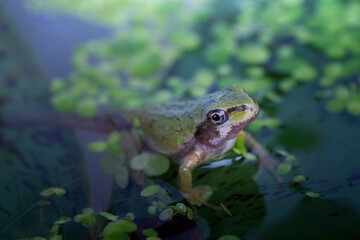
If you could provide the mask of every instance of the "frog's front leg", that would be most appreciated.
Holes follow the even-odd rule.
[[[258,159],[259,170],[257,172],[254,177],[256,179],[264,169],[270,172],[276,179],[280,183],[281,179],[276,171],[276,167],[279,163],[274,159],[272,158],[269,152],[265,149],[263,145],[258,142],[251,134],[243,130],[239,133],[239,136],[243,137],[245,141],[245,145],[250,148],[255,155],[257,155]]]
[[[195,147],[193,151],[192,151],[185,157],[184,161],[181,165],[179,171],[179,188],[182,193],[186,199],[190,204],[199,206],[206,205],[206,202],[202,196],[201,192],[199,188],[197,189],[192,187],[192,171],[199,165],[206,160],[206,153],[201,149]]]

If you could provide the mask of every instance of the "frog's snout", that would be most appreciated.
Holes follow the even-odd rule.
[[[246,113],[247,118],[252,120],[250,121],[252,121],[256,119],[260,111],[259,105],[253,100],[251,99],[252,100],[251,104],[246,105],[242,105],[243,111],[247,112]]]
[[[259,105],[254,101],[253,100],[254,104],[252,108],[253,114],[254,112],[254,117],[257,117],[258,113],[259,115],[260,110]]]

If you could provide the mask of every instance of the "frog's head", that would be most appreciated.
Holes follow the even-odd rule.
[[[198,126],[196,134],[197,139],[204,144],[214,146],[236,137],[242,129],[255,120],[259,112],[259,106],[252,98],[245,93],[244,89],[237,85],[233,85],[226,89],[215,93],[207,97],[204,102],[206,104],[203,109],[202,116],[202,120]]]

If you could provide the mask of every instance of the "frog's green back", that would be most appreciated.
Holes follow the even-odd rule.
[[[181,146],[191,141],[196,130],[197,125],[201,118],[197,111],[197,105],[196,101],[184,101],[180,102],[173,102],[161,105],[155,107],[143,108],[140,110],[134,110],[127,116],[131,118],[137,117],[140,121],[141,128],[144,132],[151,147],[158,151],[166,154],[170,154],[174,153],[181,148]]]
[[[190,145],[194,137],[198,125],[205,120],[208,112],[213,109],[223,108],[227,108],[241,104],[244,104],[252,100],[239,86],[234,85],[224,90],[212,93],[200,99],[188,101],[171,102],[153,107],[144,108],[127,112],[125,118],[129,121],[135,117],[139,119],[141,124],[141,128],[144,132],[151,147],[160,152],[167,154],[173,154]]]

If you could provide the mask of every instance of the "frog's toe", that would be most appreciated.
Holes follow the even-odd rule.
[[[209,197],[210,197],[214,190],[215,189],[208,185],[198,185],[193,188],[188,192],[183,194],[188,202],[192,205],[199,206],[205,205],[206,206],[211,206],[206,202]]]
[[[190,192],[186,193],[183,194],[187,201],[192,205],[197,206],[201,206],[206,204],[205,200],[201,197],[201,194],[194,189],[193,188]]]
[[[215,190],[215,188],[208,185],[198,185],[193,188],[193,190],[197,192],[204,201],[207,201]]]

